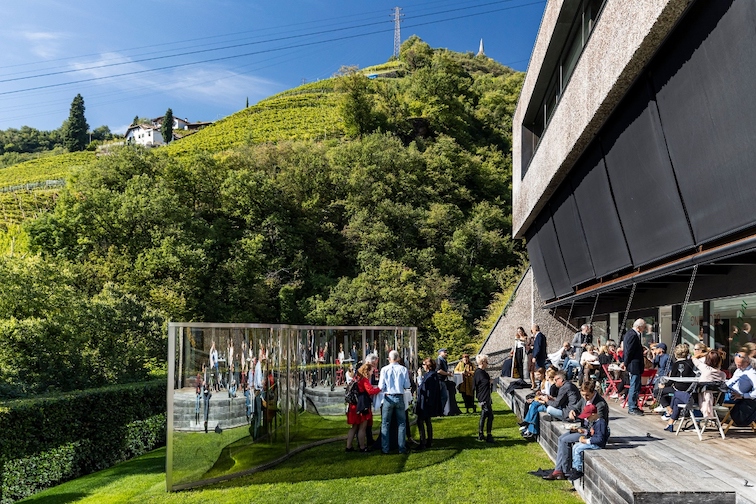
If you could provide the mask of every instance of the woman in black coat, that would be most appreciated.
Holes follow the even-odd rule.
[[[417,390],[417,401],[416,411],[417,421],[420,437],[420,442],[419,449],[423,449],[432,445],[433,435],[431,420],[433,416],[441,416],[442,412],[440,386],[444,385],[440,381],[436,372],[436,361],[427,357],[423,362],[423,368],[426,373],[423,377]]]

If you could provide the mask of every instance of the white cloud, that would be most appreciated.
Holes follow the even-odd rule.
[[[67,35],[59,32],[41,31],[22,31],[19,35],[29,43],[29,49],[31,53],[41,58],[49,59],[60,55],[62,51],[62,42],[69,37]]]
[[[211,105],[219,105],[240,104],[247,96],[252,103],[278,90],[280,86],[270,80],[238,72],[234,70],[211,64],[200,64],[150,72],[148,67],[141,63],[132,63],[132,58],[116,53],[102,53],[96,61],[80,62],[72,63],[71,68],[77,70],[72,80],[91,79],[100,79],[94,82],[123,93],[148,95],[163,94],[168,95],[170,99],[195,100],[200,103]],[[115,63],[123,63],[116,66],[107,66]]]

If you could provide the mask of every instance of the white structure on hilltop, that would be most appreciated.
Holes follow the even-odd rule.
[[[476,56],[485,56],[484,49],[484,45],[483,40],[481,37],[479,48],[479,50]]]

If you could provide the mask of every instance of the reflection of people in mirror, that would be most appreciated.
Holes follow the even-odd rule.
[[[206,381],[203,385],[203,389],[204,411],[204,430],[206,434],[208,431],[209,407],[209,403],[212,396],[210,389]]]
[[[202,399],[203,385],[203,374],[205,365],[203,363],[203,368],[202,372],[198,372],[196,379],[196,393],[195,416],[195,425],[199,425],[199,420],[200,416]]]
[[[211,371],[213,378],[213,385],[216,391],[219,390],[219,378],[218,351],[217,351],[215,342],[213,339],[210,351],[210,361]]]

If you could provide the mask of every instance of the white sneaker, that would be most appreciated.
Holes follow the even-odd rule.
[[[661,413],[666,411],[666,408],[660,405],[655,408],[654,409],[653,411],[657,413]]]
[[[526,430],[529,427],[525,426],[520,426],[519,429],[521,432]]]
[[[617,399],[619,397],[617,393],[612,393],[610,396],[611,399]]]
[[[662,420],[666,422],[667,421],[672,418],[671,417],[671,416],[667,414],[664,414],[661,418]]]

